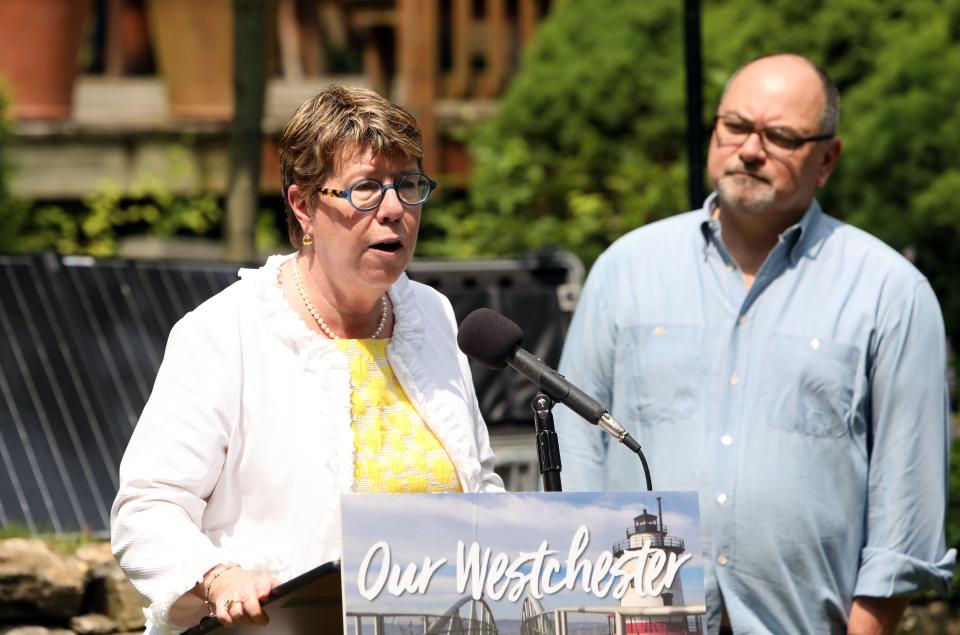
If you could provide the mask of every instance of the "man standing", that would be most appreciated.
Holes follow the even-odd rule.
[[[656,490],[696,490],[700,493],[709,632],[764,633],[893,633],[910,594],[925,589],[947,591],[956,554],[945,550],[944,529],[949,430],[944,329],[938,303],[926,279],[897,253],[870,235],[823,214],[813,194],[827,182],[840,154],[837,88],[810,60],[791,54],[756,59],[736,72],[723,93],[709,150],[708,172],[715,191],[701,209],[637,229],[618,240],[597,260],[588,277],[564,350],[560,372],[611,409],[611,414],[643,445]],[[643,489],[641,462],[561,406],[555,412],[567,489]]]

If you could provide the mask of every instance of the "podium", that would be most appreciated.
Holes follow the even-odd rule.
[[[343,620],[340,567],[340,562],[327,562],[274,588],[262,604],[270,618],[270,622],[266,627],[238,625],[230,629],[224,628],[215,617],[206,617],[198,624],[185,631],[183,635],[199,635],[207,633],[253,635],[264,635],[268,633],[287,635],[312,635],[319,632],[343,633]]]

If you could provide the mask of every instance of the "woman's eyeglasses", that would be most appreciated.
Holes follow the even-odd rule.
[[[326,196],[344,198],[359,212],[369,212],[378,207],[389,189],[394,189],[401,203],[408,206],[415,206],[424,203],[438,184],[423,173],[409,173],[398,178],[392,183],[385,185],[374,179],[364,179],[356,182],[345,190],[340,190],[328,188],[319,188],[319,194]]]

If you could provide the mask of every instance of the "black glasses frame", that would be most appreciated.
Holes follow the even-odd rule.
[[[749,126],[751,129],[739,144],[742,145],[754,133],[758,134],[764,149],[768,148],[768,143],[779,150],[790,151],[796,150],[807,143],[828,140],[835,137],[837,133],[825,133],[814,135],[798,135],[784,128],[775,126],[767,127],[758,127],[752,122],[744,118],[719,115],[714,115],[714,130],[723,120],[740,123],[745,127]],[[775,138],[787,142],[786,144],[775,141],[769,136],[772,132]]]
[[[388,189],[394,189],[401,204],[410,207],[419,205],[425,202],[436,188],[438,184],[422,172],[411,172],[398,177],[391,183],[385,185],[376,179],[368,178],[362,179],[354,183],[344,191],[331,188],[320,188],[317,192],[321,195],[346,199],[354,209],[360,212],[369,212],[375,210],[382,202]],[[411,177],[425,177],[429,187],[425,195],[419,200],[415,202],[405,201],[401,195],[398,186]],[[364,183],[375,183],[380,189],[380,195],[372,205],[364,207],[359,206],[352,200],[352,194],[354,189]]]

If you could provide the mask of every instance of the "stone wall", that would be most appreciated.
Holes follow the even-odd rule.
[[[88,544],[67,555],[61,554],[41,539],[10,538],[0,541],[0,635],[102,635],[143,631],[142,597],[135,591],[114,560],[108,543]]]

